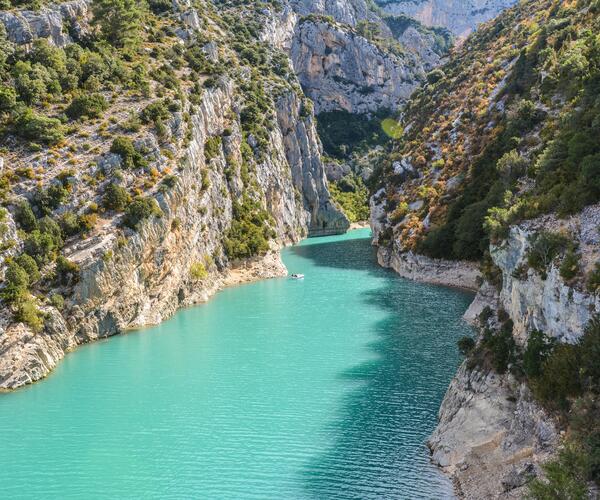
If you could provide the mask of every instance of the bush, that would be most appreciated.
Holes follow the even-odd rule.
[[[108,104],[103,95],[96,93],[92,94],[83,94],[74,98],[65,111],[68,117],[72,119],[79,119],[83,117],[94,118],[100,117],[105,110],[108,109]]]
[[[587,288],[589,292],[596,293],[600,288],[600,262],[595,264],[595,268],[589,274],[587,280]]]
[[[132,141],[128,137],[120,136],[113,140],[110,150],[111,152],[120,156],[122,160],[122,166],[127,169],[144,168],[148,165],[140,152],[136,150]]]
[[[64,298],[61,294],[55,293],[50,296],[50,301],[51,305],[60,311],[64,310]]]
[[[266,253],[269,248],[269,238],[273,237],[273,232],[268,226],[267,221],[269,217],[267,213],[262,209],[258,203],[245,196],[241,204],[235,200],[233,204],[233,219],[231,227],[228,231],[224,242],[225,252],[230,259],[235,259],[248,258]]]
[[[28,325],[35,333],[39,333],[43,328],[44,325],[43,316],[33,300],[25,300],[19,304],[18,303],[15,319]]]
[[[527,259],[528,265],[539,273],[542,277],[542,279],[546,279],[548,269],[551,265],[556,257],[565,250],[569,242],[567,238],[561,234],[545,231],[541,231],[530,238],[530,247],[527,253]]]
[[[503,324],[499,332],[494,332],[488,329],[484,331],[482,342],[482,346],[489,353],[493,367],[498,373],[502,374],[506,372],[509,366],[515,362],[517,358],[517,347],[512,334],[513,325],[512,320],[508,319]]]
[[[127,208],[123,219],[123,223],[125,226],[135,230],[140,222],[153,216],[160,216],[162,213],[155,199],[150,197],[146,198],[136,198]]]
[[[47,219],[43,225],[40,220],[40,229],[33,230],[24,241],[24,251],[29,255],[35,259],[39,266],[46,264],[54,259],[59,249],[62,245],[62,234],[59,226],[53,220],[51,224]]]
[[[542,372],[542,365],[552,352],[555,346],[555,339],[546,336],[543,332],[537,330],[530,333],[529,336],[526,348],[523,354],[523,368],[526,375],[530,378],[534,378],[540,376]]]
[[[35,260],[30,256],[26,254],[22,254],[15,258],[15,262],[27,273],[28,277],[28,284],[34,283],[40,279],[41,275],[37,264]]]
[[[63,285],[67,285],[78,282],[80,269],[79,266],[61,255],[57,258],[56,265],[56,278],[59,284]]]
[[[216,137],[211,137],[206,140],[205,145],[205,156],[207,164],[213,159],[219,156],[221,152],[221,148],[222,140],[220,136],[214,136]]]
[[[64,127],[58,119],[50,118],[37,114],[30,109],[26,109],[16,120],[14,129],[15,133],[24,139],[41,143],[51,146],[56,144],[64,139]]]
[[[583,500],[588,498],[587,485],[586,486],[588,465],[585,453],[579,448],[573,445],[569,445],[559,452],[558,458],[543,465],[542,467],[545,473],[545,480],[541,479],[534,479],[529,485],[529,490],[530,498],[537,500],[559,499],[572,500]]]
[[[194,281],[199,281],[207,278],[208,274],[205,265],[201,262],[196,262],[191,265],[190,270],[190,275]]]
[[[5,287],[2,291],[2,295],[3,299],[10,303],[18,302],[23,300],[28,296],[29,278],[27,271],[24,269],[17,263],[13,261],[8,264],[5,274]]]
[[[582,391],[582,387],[579,375],[580,358],[579,351],[576,346],[564,344],[556,347],[551,354],[542,365],[542,374],[534,380],[531,385],[535,396],[548,407],[561,409],[563,410],[568,408],[568,398],[580,395]]]
[[[31,232],[37,228],[37,220],[32,210],[31,206],[27,200],[22,200],[17,206],[15,216],[15,220],[24,231]]]
[[[569,281],[576,277],[579,273],[579,263],[580,257],[571,247],[567,252],[561,264],[559,271],[560,275],[564,280]]]
[[[472,337],[464,336],[459,339],[457,343],[460,353],[465,356],[472,352],[475,347],[475,341]]]
[[[131,197],[127,190],[121,186],[111,183],[106,188],[103,197],[103,206],[109,210],[124,211],[131,201]]]

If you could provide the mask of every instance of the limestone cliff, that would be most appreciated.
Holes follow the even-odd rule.
[[[518,0],[466,0],[462,1],[450,0],[376,0],[377,4],[387,13],[397,15],[406,15],[418,20],[426,26],[442,26],[448,28],[457,36],[464,37],[476,29],[478,25],[495,17],[503,10],[515,4]]]
[[[383,108],[396,109],[405,102],[425,75],[425,66],[422,61],[415,57],[397,55],[384,50],[356,33],[328,20],[314,20],[307,19],[299,22],[291,47],[291,55],[295,70],[306,94],[314,101],[317,112],[341,109],[356,113],[362,113]]]
[[[279,10],[272,10],[264,37],[290,54],[294,69],[305,92],[314,102],[316,112],[344,109],[351,112],[363,113],[385,108],[395,110],[403,105],[423,79],[426,73],[439,64],[446,52],[450,40],[427,29],[416,22],[401,25],[398,29],[391,29],[393,19],[385,20],[363,0],[340,0],[316,2],[300,0],[290,0]],[[377,35],[369,36],[359,28],[366,25],[374,28]]]
[[[82,136],[69,137],[69,149],[63,144],[56,147],[78,170],[68,170],[68,195],[50,215],[59,219],[66,213],[79,212],[91,202],[96,208],[102,204],[102,193],[110,183],[118,183],[124,189],[145,189],[144,195],[157,201],[160,215],[147,217],[132,230],[123,226],[123,214],[102,210],[87,234],[66,239],[61,254],[78,269],[77,277],[64,282],[53,282],[50,263],[43,296],[34,297],[45,318],[40,332],[12,319],[11,310],[4,306],[0,320],[0,389],[13,389],[46,376],[68,351],[81,344],[144,325],[155,324],[172,315],[178,308],[207,300],[216,290],[233,282],[283,275],[287,273],[277,254],[279,248],[307,236],[342,233],[350,226],[344,214],[330,201],[313,115],[292,74],[286,83],[267,80],[260,84],[272,86],[268,129],[248,132],[242,119],[245,85],[254,78],[243,66],[227,75],[221,75],[201,92],[201,99],[174,106],[162,120],[160,129],[150,126],[135,132],[133,144],[145,157],[144,169],[134,172],[124,167],[122,157],[110,151],[103,137],[118,130],[132,109],[133,114],[150,103],[125,96],[116,96],[108,112],[112,119],[98,135],[91,125]],[[42,155],[31,155],[14,146],[0,166],[11,175],[27,161],[45,175],[12,186],[10,210],[3,214],[3,243],[0,264],[23,249],[23,233],[17,234],[15,221],[20,200],[31,199],[47,187],[54,186],[67,165]],[[241,209],[265,212],[263,232],[269,236],[269,250],[254,257],[233,258],[225,249],[227,235]],[[14,42],[28,44],[33,40],[18,33],[47,38],[58,47],[72,41],[60,31],[63,25],[55,10],[43,10],[35,15],[49,21],[51,26],[35,24],[33,13],[22,12],[3,19]],[[228,48],[217,38],[213,46],[205,45],[203,52],[217,61]],[[185,43],[193,44],[198,31],[189,22],[178,36]],[[48,299],[56,295],[64,296],[64,305],[58,306]],[[138,182],[149,173],[164,180]],[[185,12],[194,14],[200,25],[207,21],[186,7]],[[180,4],[175,5],[176,22],[181,22]],[[14,28],[13,19],[19,19],[19,28]]]

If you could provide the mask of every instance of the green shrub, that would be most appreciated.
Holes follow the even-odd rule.
[[[37,219],[34,214],[32,210],[31,206],[27,200],[21,200],[17,206],[15,216],[15,220],[24,231],[31,232],[37,228]]]
[[[150,197],[145,198],[136,198],[127,208],[123,220],[123,225],[135,230],[140,222],[153,216],[161,216],[162,212],[159,207],[155,199]]]
[[[534,395],[543,403],[549,407],[553,408],[564,409],[568,408],[568,398],[580,395],[582,391],[582,387],[579,375],[580,356],[578,348],[572,345],[563,344],[555,347],[551,354],[543,363],[541,375],[531,383]]]
[[[35,260],[30,256],[26,254],[21,254],[15,258],[15,262],[23,269],[25,270],[28,276],[28,283],[32,284],[39,280],[41,276],[38,266]]]
[[[78,282],[80,269],[78,265],[64,257],[65,256],[60,255],[56,261],[56,278],[58,283],[62,285],[67,285]]]
[[[99,27],[101,35],[104,39],[116,47],[132,49],[137,47],[141,42],[141,38],[145,14],[146,3],[135,0],[96,0],[93,5],[93,23]]]
[[[26,270],[22,268],[19,264],[13,261],[8,264],[5,274],[5,287],[2,291],[2,295],[3,299],[10,303],[18,302],[24,300],[28,295],[28,288],[30,283],[28,274]]]
[[[57,223],[47,216],[40,220],[39,228],[31,232],[24,241],[24,252],[34,258],[39,265],[43,265],[54,260],[58,251],[62,245],[62,232]]]
[[[51,305],[60,311],[64,310],[64,298],[61,294],[55,293],[50,296],[50,301]]]
[[[460,353],[465,356],[469,355],[475,347],[475,341],[472,337],[464,336],[459,339],[457,343]]]
[[[114,139],[111,146],[110,151],[111,152],[120,156],[122,160],[122,166],[127,169],[144,168],[148,165],[141,153],[135,149],[133,142],[128,137],[120,136]]]
[[[105,110],[108,109],[108,104],[102,94],[95,93],[93,94],[83,94],[75,97],[65,111],[68,117],[72,119],[79,119],[83,117],[92,118],[99,118]]]
[[[44,323],[43,316],[37,307],[34,301],[28,299],[18,304],[15,316],[16,320],[24,323],[30,327],[34,333],[39,333],[43,329]]]
[[[110,210],[123,211],[131,202],[131,196],[125,188],[114,183],[110,183],[106,188],[103,197],[103,205],[106,209]]]
[[[54,145],[64,139],[64,127],[58,119],[50,118],[37,114],[30,109],[27,109],[16,119],[14,129],[15,133],[24,139],[41,143],[48,145]]]
[[[505,373],[510,365],[515,363],[517,356],[517,347],[512,334],[513,324],[509,318],[503,324],[499,332],[495,332],[488,330],[485,331],[482,339],[482,347],[487,350],[490,356],[494,369],[501,374]]]
[[[207,164],[213,159],[219,156],[221,152],[221,148],[222,140],[220,136],[214,136],[216,137],[211,137],[206,140],[205,145],[205,156]]]
[[[543,279],[546,279],[548,269],[551,265],[556,257],[566,249],[569,242],[567,238],[561,234],[545,231],[541,231],[530,238],[530,247],[527,253],[527,259],[528,265],[539,273]]]
[[[587,471],[588,467],[587,458],[584,452],[579,448],[573,445],[568,445],[558,453],[558,458],[543,465],[545,479],[535,479],[528,485],[530,498],[537,500],[561,499],[568,500],[584,500],[588,498],[587,489]]]
[[[529,336],[526,348],[523,354],[523,368],[526,375],[530,378],[534,378],[540,376],[542,372],[542,368],[544,361],[548,358],[555,346],[555,339],[546,336],[543,332],[537,330],[530,333]]]
[[[252,200],[247,196],[244,196],[241,204],[235,200],[233,204],[233,217],[232,224],[226,235],[224,245],[227,256],[231,259],[249,258],[254,256],[265,254],[269,248],[269,239],[274,236],[273,231],[269,228],[268,223],[269,216],[265,210],[256,202]]]
[[[559,270],[560,275],[564,280],[568,281],[573,279],[578,275],[580,270],[579,266],[580,256],[570,247],[564,257]]]
[[[190,270],[190,275],[194,281],[200,281],[205,279],[209,276],[205,266],[202,262],[196,262],[191,265]]]
[[[595,264],[595,268],[588,274],[587,281],[587,288],[590,292],[595,293],[600,289],[600,262]]]

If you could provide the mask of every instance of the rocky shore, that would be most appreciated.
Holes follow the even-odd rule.
[[[530,478],[542,474],[540,466],[556,452],[560,439],[560,429],[557,423],[534,399],[527,385],[508,373],[500,375],[494,371],[472,366],[467,359],[459,368],[447,391],[440,408],[438,425],[428,442],[433,462],[452,478],[458,497],[469,499],[492,498],[496,499],[521,498],[526,494],[526,485]],[[532,329],[541,329],[561,342],[575,342],[583,333],[585,325],[599,310],[598,298],[577,281],[568,283],[561,277],[556,264],[550,264],[545,281],[533,270],[516,272],[526,267],[527,253],[532,236],[542,231],[560,232],[569,235],[581,251],[581,267],[588,271],[597,260],[600,238],[596,230],[600,216],[600,205],[595,205],[566,220],[559,220],[553,216],[544,216],[513,227],[506,240],[490,247],[493,263],[501,273],[501,284],[493,285],[482,278],[476,266],[470,263],[441,261],[383,246],[378,248],[378,260],[381,265],[393,269],[402,276],[419,281],[478,290],[463,318],[479,329],[479,315],[486,308],[505,311],[514,323],[513,335],[517,344],[523,348]],[[379,226],[374,224],[375,236]]]

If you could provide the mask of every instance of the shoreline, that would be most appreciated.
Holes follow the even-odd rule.
[[[153,327],[171,318],[178,312],[189,307],[199,306],[205,303],[220,291],[230,287],[238,286],[263,280],[286,276],[288,272],[281,258],[281,249],[288,245],[283,245],[276,249],[272,249],[263,256],[250,259],[236,264],[222,273],[215,274],[207,278],[213,283],[202,291],[195,300],[182,304],[173,311],[162,315],[159,321],[155,321],[130,325],[114,333],[102,334],[94,338],[84,339],[62,349],[53,344],[51,349],[44,353],[45,363],[38,365],[38,369],[35,373],[31,373],[26,370],[19,370],[25,363],[14,360],[19,366],[12,370],[12,377],[4,381],[0,389],[0,395],[10,394],[31,385],[42,381],[53,373],[56,367],[64,357],[76,351],[79,347],[120,335]],[[38,345],[31,349],[23,349],[27,351],[24,356],[38,354],[44,348]],[[25,334],[26,328],[21,322],[15,325],[16,334]],[[52,333],[42,333],[34,336],[39,338],[48,337],[49,342]],[[0,357],[0,367],[5,360]]]

